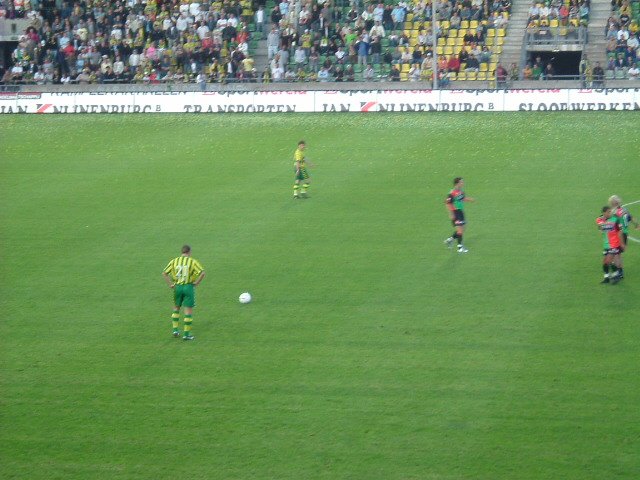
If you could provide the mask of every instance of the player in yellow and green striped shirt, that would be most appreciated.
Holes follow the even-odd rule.
[[[184,245],[181,250],[182,255],[171,260],[164,270],[162,275],[170,288],[174,290],[174,304],[172,316],[173,337],[180,337],[179,323],[180,315],[180,308],[183,307],[184,319],[184,340],[193,340],[194,336],[191,334],[193,310],[195,306],[195,287],[200,284],[205,275],[204,269],[198,261],[191,257],[191,249],[189,245]]]
[[[294,154],[294,159],[295,177],[293,191],[294,189],[293,198],[298,200],[300,197],[307,198],[307,190],[310,185],[310,178],[307,169],[307,162],[312,166],[311,162],[307,161],[304,154],[306,146],[305,140],[298,141],[298,146]]]

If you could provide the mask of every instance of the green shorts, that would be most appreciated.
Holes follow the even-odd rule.
[[[185,284],[181,285],[174,285],[174,305],[180,307],[180,306],[192,308],[195,307],[195,289],[193,284]]]
[[[295,175],[295,180],[305,180],[309,178],[309,175],[306,168],[301,168]]]

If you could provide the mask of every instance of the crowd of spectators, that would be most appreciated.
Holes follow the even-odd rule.
[[[528,28],[545,27],[564,27],[571,26],[576,27],[588,25],[590,10],[590,0],[547,0],[544,2],[538,2],[534,1],[529,9]]]
[[[607,77],[612,78],[638,80],[640,72],[640,4],[638,0],[631,1],[627,0],[612,0],[612,12],[607,22],[605,29],[607,59],[606,72]]]
[[[258,16],[257,10],[264,12],[264,6],[249,0],[198,1],[178,0],[88,0],[84,1],[22,0],[4,3],[2,14],[10,18],[28,17],[31,22],[12,55],[13,64],[1,75],[4,83],[34,82],[39,84],[52,83],[87,83],[102,82],[139,83],[213,81],[229,78],[251,80],[258,79],[249,50],[252,35],[247,26]]]
[[[1,75],[2,83],[115,83],[206,82],[350,81],[386,78],[390,80],[431,81],[434,70],[434,48],[438,49],[438,62],[435,69],[442,83],[462,73],[493,72],[497,64],[495,31],[505,32],[512,0],[436,0],[439,23],[433,23],[430,0],[392,3],[354,3],[346,7],[336,7],[331,0],[223,0],[63,0],[4,0],[0,14],[10,18],[30,18],[30,24],[12,55],[12,63]],[[256,71],[254,57],[257,40],[266,38],[268,63],[263,71]],[[433,43],[434,29],[438,43]]]
[[[271,8],[271,30],[267,36],[269,64],[268,73],[273,81],[348,81],[384,78],[394,81],[431,81],[434,70],[433,54],[436,47],[439,60],[435,68],[441,83],[447,83],[451,73],[456,74],[463,70],[478,72],[481,65],[496,59],[486,41],[488,31],[495,35],[496,28],[504,32],[511,7],[510,0],[441,0],[436,3],[439,24],[433,22],[431,4],[426,2],[409,3],[402,1],[394,4],[370,3],[357,10],[355,3],[346,9],[333,8],[329,3],[309,5],[299,1],[283,2]],[[434,27],[437,41],[434,46]]]

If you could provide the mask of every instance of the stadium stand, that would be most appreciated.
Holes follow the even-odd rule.
[[[611,4],[612,8],[611,15],[608,20],[605,29],[607,63],[606,68],[606,78],[610,80],[615,79],[623,79],[638,80],[639,76],[640,59],[640,0],[614,0]]]
[[[71,2],[50,0],[4,2],[0,14],[8,18],[31,18],[31,23],[22,36],[12,55],[12,64],[1,78],[4,83],[139,83],[224,81],[228,79],[250,81],[257,81],[252,58],[262,32],[255,32],[255,12],[251,0],[241,0],[208,2],[159,0],[122,0],[113,2],[101,0]]]
[[[332,8],[329,4],[294,0],[277,4],[269,0],[259,15],[260,5],[249,0],[201,1],[178,0],[64,1],[47,0],[37,1],[4,1],[1,14],[9,18],[30,17],[31,22],[12,55],[12,63],[1,78],[4,83],[28,84],[67,83],[175,83],[304,81],[329,80],[341,81],[378,80],[431,82],[434,73],[433,56],[437,56],[437,74],[441,84],[459,80],[474,81],[493,80],[506,34],[511,8],[511,0],[443,0],[438,2],[438,22],[433,22],[430,4],[425,2],[364,4],[358,11],[351,5]],[[268,23],[277,25],[277,45],[269,46]],[[253,58],[265,56],[264,66]],[[432,40],[434,28],[437,36],[436,45]]]

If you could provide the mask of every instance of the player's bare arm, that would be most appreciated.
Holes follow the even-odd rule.
[[[193,284],[194,286],[198,286],[204,278],[205,276],[205,271],[202,271],[198,277],[194,282]]]
[[[169,275],[167,273],[163,272],[163,277],[169,287],[170,288],[174,288],[175,285],[173,281]]]

